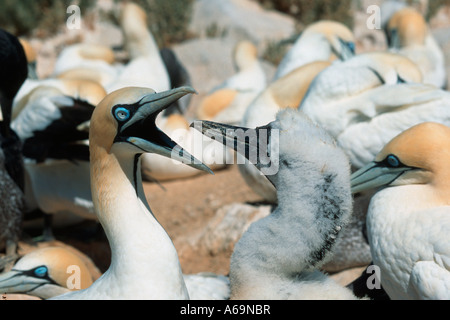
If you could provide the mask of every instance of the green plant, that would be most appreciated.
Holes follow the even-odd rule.
[[[353,27],[353,16],[351,8],[352,4],[352,0],[273,0],[256,0],[264,6],[264,7],[280,11],[295,17],[300,24],[307,25],[313,22],[324,19],[339,21],[351,28]]]
[[[43,30],[47,33],[53,33],[68,19],[67,7],[73,4],[78,5],[82,12],[95,4],[95,0],[50,0],[28,1],[6,0],[0,0],[0,27],[5,29],[14,34],[19,36],[31,34],[35,30],[39,29]]]

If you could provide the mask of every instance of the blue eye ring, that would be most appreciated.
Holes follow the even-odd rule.
[[[42,278],[46,276],[48,271],[48,268],[46,266],[42,266],[40,267],[36,267],[38,268],[34,269],[34,273],[37,277],[41,277]]]
[[[386,163],[391,167],[395,168],[400,166],[400,162],[398,158],[394,155],[390,154],[392,155],[388,155],[386,159]]]
[[[123,107],[117,107],[114,111],[114,116],[118,121],[122,122],[128,120],[130,117],[130,112],[127,108]]]

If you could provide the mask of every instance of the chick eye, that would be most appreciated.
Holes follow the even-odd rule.
[[[115,118],[119,121],[125,121],[129,119],[130,115],[130,111],[127,109],[123,107],[119,107],[114,110],[114,114]]]
[[[47,273],[48,269],[46,268],[48,267],[43,266],[39,267],[34,270],[34,274],[38,277],[45,277]]]
[[[400,165],[400,161],[399,160],[396,156],[392,155],[389,155],[386,159],[387,164],[391,167],[395,167],[394,168],[399,166]]]

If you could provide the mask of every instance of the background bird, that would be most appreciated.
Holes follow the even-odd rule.
[[[275,73],[273,80],[280,78],[296,68],[314,61],[333,61],[337,59],[343,61],[349,58],[355,54],[355,39],[351,30],[343,24],[335,21],[323,20],[308,25],[285,55],[279,64]]]

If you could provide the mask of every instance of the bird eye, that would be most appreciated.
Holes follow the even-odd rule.
[[[130,111],[127,109],[123,107],[119,107],[115,109],[114,114],[115,118],[119,121],[125,121],[129,119],[130,115]]]
[[[389,155],[386,159],[387,164],[391,167],[398,167],[400,165],[400,161],[399,160],[396,156],[392,155]]]
[[[48,270],[47,267],[43,266],[39,267],[38,267],[34,270],[34,274],[38,277],[42,277],[41,278],[46,276]]]

